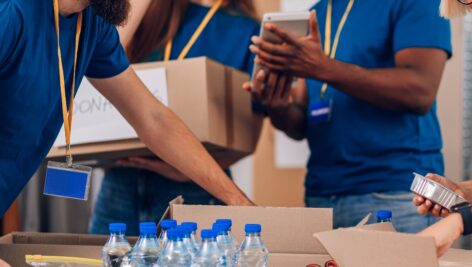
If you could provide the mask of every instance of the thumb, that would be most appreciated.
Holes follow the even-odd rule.
[[[319,22],[318,24],[317,14],[315,10],[313,10],[312,12],[311,10],[310,23],[310,36],[313,40],[317,42],[321,42],[321,38],[319,28]]]

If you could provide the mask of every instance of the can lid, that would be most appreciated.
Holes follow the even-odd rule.
[[[210,229],[205,229],[201,231],[201,238],[203,239],[216,238],[216,232]]]
[[[122,223],[110,223],[109,226],[109,231],[112,232],[125,232],[126,230],[126,224]]]
[[[261,233],[262,229],[262,226],[259,224],[246,224],[245,227],[245,231],[247,234],[252,233]]]
[[[177,226],[177,221],[175,220],[162,220],[160,225],[163,230],[166,230],[174,228]]]
[[[140,226],[140,234],[145,235],[149,234],[153,235],[157,234],[157,225],[153,222],[141,222],[139,228]]]
[[[380,219],[391,219],[392,217],[392,211],[388,210],[381,210],[377,211],[377,218]]]

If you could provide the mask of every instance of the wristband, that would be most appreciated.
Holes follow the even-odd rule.
[[[463,235],[466,236],[472,234],[472,204],[470,203],[462,203],[457,205],[456,205],[451,208],[451,211],[461,214],[464,230]]]

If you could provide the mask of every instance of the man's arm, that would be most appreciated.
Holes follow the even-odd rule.
[[[267,29],[285,41],[283,45],[275,45],[256,37],[252,38],[256,45],[250,48],[258,57],[256,61],[274,71],[279,71],[302,77],[311,78],[324,81],[351,96],[368,102],[379,107],[400,112],[408,112],[418,114],[426,114],[430,109],[434,102],[447,58],[447,53],[441,49],[413,48],[400,50],[395,56],[395,67],[386,69],[368,69],[328,58],[323,51],[318,23],[314,12],[310,21],[311,31],[309,36],[300,38],[295,37],[273,24],[266,25]]]
[[[253,204],[235,184],[227,177],[219,166],[207,152],[198,140],[183,123],[172,111],[161,104],[146,88],[132,69],[128,67],[126,71],[114,77],[106,79],[90,79],[91,83],[113,104],[134,128],[141,139],[155,154],[201,186],[218,199],[229,205],[249,205]]]

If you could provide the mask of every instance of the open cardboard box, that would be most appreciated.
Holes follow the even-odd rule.
[[[160,62],[137,64],[133,66],[137,73],[154,95],[175,112],[199,139],[213,156],[225,168],[255,151],[262,125],[262,118],[252,112],[251,95],[242,89],[242,84],[249,80],[249,75],[223,65],[205,57],[201,57],[179,61]],[[116,159],[132,156],[154,156],[139,139],[134,131],[108,101],[101,96],[89,83],[85,82],[76,97],[76,105],[73,129],[74,133],[72,140],[74,159],[78,161],[87,161],[92,165],[113,163]],[[47,156],[49,160],[63,160],[65,151],[63,138],[61,133],[56,143]]]

